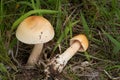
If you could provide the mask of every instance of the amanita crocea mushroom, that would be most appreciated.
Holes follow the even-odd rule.
[[[21,22],[17,29],[16,34],[17,39],[24,43],[29,44],[35,44],[33,49],[27,62],[27,66],[34,66],[37,62],[43,47],[43,44],[51,40],[52,38],[53,40],[54,34],[54,30],[51,24],[48,20],[41,16],[31,16],[27,18]]]
[[[77,51],[83,52],[87,50],[88,46],[88,41],[85,35],[84,34],[80,34],[74,37],[70,40],[70,47],[63,53],[59,55],[57,55],[52,59],[51,60],[48,64],[45,70],[47,76],[53,75],[51,76],[57,76],[57,74],[61,73],[63,69],[67,63]]]

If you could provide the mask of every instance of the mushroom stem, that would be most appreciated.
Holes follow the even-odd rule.
[[[72,58],[73,55],[78,51],[80,47],[80,43],[77,41],[73,43],[65,52],[60,55],[60,57],[61,57],[63,61],[68,62],[70,58]]]
[[[72,56],[79,50],[81,46],[79,41],[75,41],[65,52],[60,55],[56,55],[50,62],[47,67],[45,71],[47,76],[51,75],[55,75],[61,73],[63,69]]]
[[[42,42],[41,44],[35,44],[33,49],[30,55],[26,65],[29,66],[34,66],[37,62],[42,50],[43,46]]]

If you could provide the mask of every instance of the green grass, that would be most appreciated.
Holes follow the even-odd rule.
[[[27,17],[31,15],[38,15],[43,16],[49,20],[53,26],[55,31],[55,36],[53,40],[54,42],[54,47],[52,47],[52,52],[51,56],[59,53],[58,49],[60,44],[62,52],[67,49],[68,46],[69,48],[69,39],[76,35],[80,33],[85,34],[89,40],[89,46],[88,50],[84,53],[77,53],[82,55],[79,57],[81,58],[77,57],[78,61],[79,60],[83,60],[81,61],[87,60],[91,62],[95,62],[96,66],[96,67],[100,67],[110,72],[110,74],[114,74],[114,69],[117,69],[119,73],[117,74],[120,74],[120,61],[120,31],[120,2],[117,0],[88,0],[73,0],[75,1],[69,0],[45,0],[47,1],[41,0],[1,0],[0,2],[0,77],[4,80],[10,79],[12,80],[14,76],[9,74],[13,74],[18,71],[17,66],[12,58],[11,53],[10,55],[9,50],[13,50],[13,52],[15,52],[17,41],[16,37],[15,36],[15,31],[20,22]],[[77,79],[76,75],[74,73],[70,73],[70,75],[73,79]],[[109,77],[102,73],[101,78],[105,80]],[[10,70],[6,67],[9,66],[11,70]],[[76,58],[74,56],[73,59]],[[72,62],[72,60],[69,61]],[[2,71],[3,74],[1,74]],[[101,65],[98,64],[100,63]]]
[[[6,68],[5,67],[1,62],[0,64],[0,72],[2,72],[2,75],[0,75],[0,78],[4,80],[8,80],[7,79],[11,80],[10,75]]]
[[[32,10],[28,12],[23,15],[18,19],[14,22],[11,28],[13,28],[10,30],[14,31],[12,30],[16,29],[17,25],[21,22],[27,17],[31,15],[36,13],[45,14],[56,14],[57,12],[58,11],[48,10]]]

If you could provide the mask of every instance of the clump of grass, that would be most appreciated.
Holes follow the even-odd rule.
[[[1,76],[0,74],[0,79],[7,80],[7,79],[11,80],[10,74],[5,67],[3,63],[0,63],[0,72],[2,72]]]

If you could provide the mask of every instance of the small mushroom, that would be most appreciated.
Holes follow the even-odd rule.
[[[48,20],[41,16],[31,16],[27,18],[21,22],[16,31],[16,35],[17,39],[24,43],[29,44],[35,44],[33,49],[28,60],[26,65],[29,66],[34,66],[37,62],[43,47],[43,44],[51,40],[52,38],[53,40],[54,34],[54,30],[51,24]]]
[[[80,34],[74,37],[70,40],[70,47],[63,53],[59,55],[57,55],[52,59],[51,60],[48,64],[45,70],[47,76],[50,77],[50,75],[54,76],[52,75],[56,76],[60,73],[61,73],[63,69],[67,63],[77,51],[83,52],[87,50],[88,46],[88,41],[85,35],[84,34]]]

